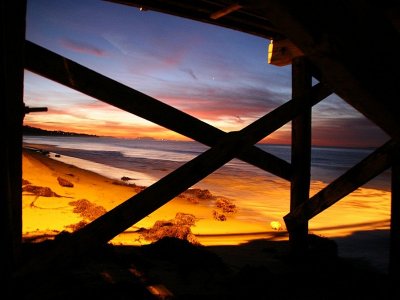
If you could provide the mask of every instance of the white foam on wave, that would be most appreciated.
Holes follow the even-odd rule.
[[[67,164],[73,165],[82,169],[88,170],[111,179],[117,180],[121,180],[122,177],[128,177],[133,179],[127,182],[129,183],[133,183],[140,186],[149,186],[156,182],[157,178],[147,174],[139,172],[118,168],[103,164],[64,155],[57,155],[51,152],[49,157]]]

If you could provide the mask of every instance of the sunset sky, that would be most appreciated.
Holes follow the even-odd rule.
[[[279,67],[267,64],[269,40],[224,28],[150,11],[141,11],[136,8],[99,0],[59,0],[28,0],[26,38],[33,42],[130,87],[155,98],[225,131],[239,130],[291,98],[291,66]],[[140,118],[32,73],[26,70],[24,85],[24,104],[31,107],[42,106],[48,107],[48,112],[27,114],[24,120],[24,124],[50,130],[61,130],[126,138],[147,137],[183,140],[187,138]],[[338,97],[333,95],[313,108],[313,144],[324,146],[379,146],[389,139],[387,135]],[[290,144],[290,122],[264,141],[272,143]]]

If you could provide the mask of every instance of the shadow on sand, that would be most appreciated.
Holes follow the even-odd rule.
[[[191,244],[186,241],[167,237],[145,246],[115,246],[107,245],[95,252],[75,259],[69,264],[55,264],[50,268],[30,278],[18,278],[13,296],[23,299],[74,299],[87,297],[91,299],[321,299],[396,299],[394,285],[387,274],[377,269],[361,256],[353,255],[353,257],[341,255],[341,247],[347,255],[355,248],[354,243],[363,248],[371,247],[380,253],[381,249],[379,245],[387,242],[387,232],[361,232],[349,237],[332,240],[309,234],[309,253],[299,258],[290,254],[288,241],[256,240],[236,246],[200,246]],[[37,243],[24,243],[23,256],[27,262],[46,249],[54,247],[56,240]]]

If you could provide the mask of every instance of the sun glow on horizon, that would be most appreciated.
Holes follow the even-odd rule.
[[[124,85],[140,92],[226,132],[237,131],[291,99],[291,66],[278,67],[267,64],[268,41],[255,36],[203,23],[154,12],[144,14],[134,10],[128,12],[123,6],[103,2],[82,2],[71,5],[64,1],[28,1],[26,31],[27,39]],[[30,72],[24,71],[24,104],[31,107],[48,107],[48,112],[27,114],[23,123],[31,126],[46,129],[124,138],[148,137],[158,139],[185,140],[191,139],[160,126]],[[312,143],[319,146],[370,147],[381,146],[387,139],[386,134],[334,94],[313,108]],[[265,143],[291,144],[291,129],[290,122],[261,141]],[[91,18],[81,18],[89,9],[91,13]],[[126,28],[136,28],[134,36]]]

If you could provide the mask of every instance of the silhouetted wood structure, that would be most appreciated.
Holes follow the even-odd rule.
[[[2,263],[10,272],[17,269],[19,243],[21,238],[21,130],[23,114],[22,95],[22,76],[24,68],[189,137],[211,147],[210,149],[75,233],[51,254],[24,268],[25,272],[62,260],[105,243],[230,160],[236,157],[283,178],[291,182],[291,209],[285,219],[294,251],[301,253],[307,250],[308,221],[313,217],[385,170],[392,167],[392,207],[390,271],[393,276],[399,275],[400,229],[398,162],[400,129],[400,108],[396,103],[400,96],[400,8],[388,1],[371,2],[359,0],[337,1],[303,1],[253,0],[242,2],[223,0],[164,1],[158,0],[124,0],[115,2],[183,17],[226,27],[273,40],[281,48],[294,46],[296,51],[279,51],[279,57],[270,57],[270,62],[279,65],[293,62],[293,99],[238,132],[226,133],[138,91],[134,90],[28,41],[24,42],[23,36],[25,4],[6,1],[1,3],[2,43],[2,81],[7,89],[2,89],[6,116],[2,121],[2,129],[6,129],[7,144],[2,155],[2,219],[4,231],[1,244],[6,246],[7,258],[3,257]],[[332,93],[335,93],[386,132],[392,139],[314,196],[309,200],[311,136],[311,107]],[[292,148],[292,160],[290,164],[253,146],[257,142],[289,121],[293,121]],[[312,75],[321,82],[311,87]]]
[[[1,174],[0,201],[1,238],[0,242],[2,246],[1,267],[2,277],[5,282],[3,286],[6,291],[11,285],[11,273],[19,267],[19,260],[22,235],[22,203],[21,199],[22,191],[22,124],[24,115],[23,94],[23,73],[24,69],[23,60],[24,53],[23,51],[25,35],[25,11],[26,7],[24,1],[1,1],[0,6],[1,58],[0,65],[1,71],[0,75],[1,85],[1,107],[2,115],[0,123],[1,135],[3,140],[0,157],[1,165],[0,170]]]
[[[291,157],[292,173],[290,200],[290,211],[293,211],[308,200],[309,196],[311,169],[311,107],[309,106],[312,86],[312,80],[311,71],[308,63],[304,57],[298,57],[293,60],[292,67],[292,96],[300,105],[310,108],[297,116],[292,121],[292,153]],[[307,248],[308,224],[306,219],[305,221],[289,231],[289,236],[294,252],[300,255],[306,252]]]

